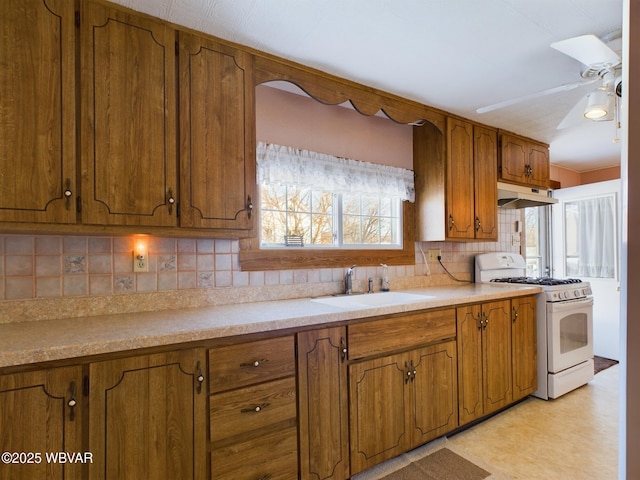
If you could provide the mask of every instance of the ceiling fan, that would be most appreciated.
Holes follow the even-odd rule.
[[[541,91],[476,109],[479,114],[485,113],[540,97],[571,90],[583,86],[600,82],[599,86],[582,98],[557,127],[559,129],[568,127],[575,123],[575,119],[582,117],[595,121],[613,120],[615,108],[617,103],[616,97],[622,97],[622,86],[620,74],[621,58],[607,43],[620,38],[620,29],[605,36],[603,40],[592,34],[579,36],[553,43],[551,47],[579,61],[586,67],[581,74],[582,80]]]

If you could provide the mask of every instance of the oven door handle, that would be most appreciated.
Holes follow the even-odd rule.
[[[580,309],[586,307],[591,307],[593,304],[593,300],[592,296],[587,298],[567,301],[561,302],[552,302],[548,303],[548,311],[557,312],[565,312],[571,310]]]

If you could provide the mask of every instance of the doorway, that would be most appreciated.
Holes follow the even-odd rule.
[[[619,256],[620,226],[620,180],[609,181],[555,190],[552,195],[560,201],[552,207],[552,277],[577,277],[591,284],[594,299],[593,318],[594,354],[600,356],[620,361],[620,297]]]

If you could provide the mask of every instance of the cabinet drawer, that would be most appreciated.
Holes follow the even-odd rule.
[[[210,392],[214,393],[229,390],[288,376],[295,375],[295,363],[294,340],[293,336],[283,337],[209,349]]]
[[[287,378],[214,395],[210,399],[210,434],[212,442],[237,435],[254,431],[261,428],[288,420],[295,422],[296,414],[296,386],[294,377]]]
[[[348,352],[350,360],[426,344],[432,342],[456,337],[456,322],[455,309],[448,309],[444,310],[423,312],[394,317],[348,326]]]
[[[213,480],[254,480],[258,479],[281,480],[289,480],[298,478],[297,428],[292,427],[261,436],[257,439],[239,443],[223,448],[219,448],[213,451],[211,455],[212,463],[211,470]]]

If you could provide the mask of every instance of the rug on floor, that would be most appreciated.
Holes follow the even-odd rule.
[[[447,448],[442,448],[430,454],[389,475],[385,476],[382,480],[481,480],[490,476],[490,473]]]
[[[594,373],[596,374],[610,367],[619,363],[618,361],[598,356],[594,356]]]

